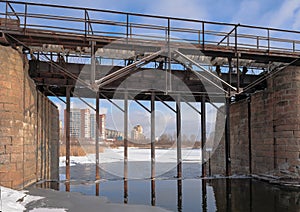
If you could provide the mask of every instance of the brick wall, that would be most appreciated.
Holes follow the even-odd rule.
[[[58,148],[59,134],[58,111],[51,101],[41,93],[37,91],[33,82],[29,77],[27,73],[28,68],[27,61],[21,54],[9,47],[0,46],[0,185],[15,188],[21,188],[39,179],[58,179]]]
[[[249,99],[240,101],[230,105],[230,119],[231,127],[230,131],[231,141],[231,164],[232,174],[250,174],[249,136],[249,128],[251,128],[251,166],[253,174],[269,174],[278,176],[295,177],[300,178],[300,68],[291,66],[284,69],[267,81],[268,86],[267,89],[252,94],[250,101],[250,108],[248,104]],[[219,146],[217,146],[214,154],[211,159],[212,169],[212,174],[225,174],[225,140],[223,135]],[[217,125],[220,124],[217,117]],[[250,127],[248,121],[250,116]]]

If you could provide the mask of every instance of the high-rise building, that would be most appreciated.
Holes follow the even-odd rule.
[[[70,114],[70,134],[71,138],[80,138],[81,136],[81,113],[80,109],[72,108],[71,107]],[[66,119],[66,111],[65,109],[64,113],[65,121]],[[64,123],[66,130],[66,120]]]
[[[71,108],[70,111],[70,134],[71,138],[84,139],[91,139],[95,140],[96,138],[96,114],[93,113],[91,114],[89,109],[83,109]],[[98,127],[99,131],[99,138],[104,139],[106,139],[105,131],[106,121],[106,115],[104,114],[100,114],[99,117],[99,123]],[[66,118],[66,111],[65,109],[64,114],[65,120]],[[66,127],[66,121],[65,123],[65,129]]]
[[[88,109],[82,109],[80,110],[81,114],[81,136],[79,136],[83,139],[90,139],[91,137],[91,129],[90,114],[90,110]]]
[[[143,133],[143,129],[141,125],[137,125],[132,129],[131,134],[131,139],[135,141],[142,140],[146,139],[145,138],[144,134]]]

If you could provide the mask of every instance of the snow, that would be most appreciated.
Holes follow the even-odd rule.
[[[151,169],[151,149],[128,148],[128,179],[146,179],[150,177]],[[124,147],[112,149],[108,148],[99,154],[99,164],[100,168],[113,175],[119,177],[123,177],[124,173]],[[157,178],[163,175],[169,171],[175,168],[177,164],[177,149],[155,149],[155,177]],[[189,149],[185,148],[187,149],[182,149],[182,161],[185,163],[201,163],[201,149]],[[81,157],[70,156],[71,166],[78,164],[95,164],[95,154],[91,154]],[[65,166],[65,157],[60,157],[60,166],[63,167]],[[59,180],[65,180],[65,176],[61,175]]]
[[[106,148],[105,151],[99,154],[100,163],[104,163],[123,162],[123,158],[124,153],[123,148],[112,149]],[[128,161],[136,162],[139,161],[147,162],[151,161],[150,149],[140,149],[132,147],[133,148],[128,148]],[[156,159],[156,163],[170,163],[177,162],[177,154],[176,149],[155,149]],[[182,160],[187,163],[201,163],[201,151],[198,149],[182,149]],[[70,156],[70,166],[73,166],[77,164],[90,164],[95,163],[95,154],[90,154],[86,156]],[[60,168],[65,166],[65,156],[60,157]]]
[[[1,201],[0,208],[1,209],[0,211],[7,212],[13,212],[22,211],[26,210],[25,205],[30,202],[38,200],[43,198],[44,197],[36,196],[32,196],[27,194],[26,191],[18,191],[4,187],[0,187],[0,192],[1,196],[0,197]]]
[[[0,212],[20,212],[24,211],[37,212],[54,212],[77,211],[95,211],[99,212],[103,211],[109,211],[116,212],[114,211],[135,212],[141,211],[154,212],[167,212],[167,210],[158,207],[154,207],[143,205],[129,205],[108,203],[105,197],[97,197],[85,196],[79,193],[65,192],[61,192],[47,189],[29,188],[29,192],[34,195],[27,194],[27,191],[19,191],[11,189],[5,187],[1,187],[0,195]],[[32,209],[25,208],[27,207]]]
[[[29,211],[32,212],[64,212],[67,210],[63,209],[51,208],[36,208],[32,210]]]

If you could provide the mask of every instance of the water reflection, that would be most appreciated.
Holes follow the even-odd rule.
[[[182,181],[183,180],[179,179],[177,181],[177,206],[178,212],[181,212],[182,210]]]
[[[154,205],[173,211],[183,212],[204,211],[256,211],[300,211],[300,194],[299,190],[289,190],[252,179],[178,179],[174,178],[151,180],[129,180],[124,178],[97,182],[80,180],[67,183],[60,183],[48,182],[38,185],[43,188],[49,187],[63,191],[67,188],[74,192],[80,192],[87,195],[95,195],[95,190],[97,195],[106,196],[110,202],[115,203]]]

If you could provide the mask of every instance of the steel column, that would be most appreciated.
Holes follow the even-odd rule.
[[[202,157],[202,177],[206,177],[207,173],[206,168],[206,134],[206,109],[205,98],[206,97],[202,96],[201,101],[201,137],[202,143],[201,141]]]
[[[99,134],[100,126],[100,119],[99,114],[100,109],[99,94],[99,90],[96,94],[96,126],[95,124],[96,130],[96,140],[95,144],[96,160],[96,180],[98,180],[100,179],[100,175],[99,160],[99,136],[100,132]]]
[[[154,179],[155,177],[155,95],[153,91],[151,94],[151,179]]]
[[[66,129],[65,127],[66,141],[66,178],[67,182],[66,185],[66,191],[70,191],[70,155],[70,96],[71,88],[69,87],[67,87],[66,92],[66,118],[65,123]]]
[[[180,178],[182,177],[182,163],[181,146],[181,112],[181,98],[179,94],[176,101],[176,123],[177,141],[177,177]]]
[[[249,159],[249,174],[252,174],[252,144],[251,127],[251,95],[248,99],[248,143],[249,141],[248,145],[249,145],[248,149]]]
[[[226,176],[230,176],[231,174],[231,167],[230,144],[230,97],[227,97],[226,100],[226,117],[225,134],[225,151],[226,169]]]
[[[128,201],[128,94],[129,93],[125,92],[124,97],[124,203],[126,204]]]
[[[91,85],[95,83],[95,79],[96,65],[95,51],[95,47],[96,43],[95,41],[91,41],[91,74],[90,83]]]

